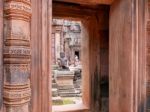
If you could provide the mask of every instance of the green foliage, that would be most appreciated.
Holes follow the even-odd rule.
[[[63,101],[63,105],[71,104],[75,104],[75,102],[73,100],[69,99],[64,99]]]
[[[71,99],[64,99],[61,101],[55,101],[54,100],[53,105],[59,105],[57,106],[61,105],[74,104],[76,103]]]

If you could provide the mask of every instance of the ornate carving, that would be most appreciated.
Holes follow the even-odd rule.
[[[15,90],[5,89],[3,90],[5,90],[4,93],[4,100],[5,98],[4,102],[5,104],[10,105],[17,106],[21,104],[28,103],[30,100],[31,93],[31,89],[27,88],[23,89]]]
[[[30,63],[30,59],[28,58],[29,59],[21,58],[4,58],[4,64],[26,64]]]
[[[4,5],[4,33],[4,48],[3,52],[4,56],[4,103],[6,107],[6,111],[9,112],[29,112],[29,103],[31,95],[30,82],[30,64],[31,58],[30,37],[30,29],[31,9],[31,5],[30,0],[4,0],[5,4]]]
[[[28,80],[29,81],[25,84],[18,84],[20,83],[16,84],[12,84],[5,82],[4,87],[4,88],[12,90],[15,89],[15,90],[19,89],[30,88],[29,84],[30,86],[30,81]]]
[[[28,112],[29,111],[28,106],[27,104],[23,104],[19,106],[14,107],[16,108],[12,107],[11,107],[7,105],[6,104],[7,109],[6,107],[6,112]]]
[[[29,76],[30,72],[30,66],[27,64],[21,64],[23,65],[17,64],[6,64],[8,65],[5,64],[4,68],[5,82],[12,84],[19,84],[17,83],[21,84],[25,84],[28,83]]]
[[[31,53],[30,48],[22,47],[17,48],[19,47],[5,47],[4,50],[4,56],[7,57],[22,57],[27,56],[27,57],[31,55]]]
[[[6,1],[4,7],[5,14],[5,18],[10,19],[15,19],[19,20],[30,21],[31,15],[31,7],[28,3],[30,2],[21,2],[13,0],[8,0],[10,1]]]
[[[30,0],[3,0],[6,2],[14,1],[23,3],[28,5],[31,6],[31,4]]]

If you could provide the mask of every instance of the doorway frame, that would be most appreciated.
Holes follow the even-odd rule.
[[[125,10],[126,6],[123,5],[123,7],[118,7],[118,3],[119,4],[124,2],[127,6],[127,4],[132,6],[127,10],[130,14],[129,13],[129,17],[126,18],[126,22],[128,21],[128,23],[123,23],[125,24],[119,27],[122,28],[124,28],[126,30],[127,26],[131,26],[131,34],[124,35],[126,31],[121,32],[119,32],[123,38],[123,36],[127,37],[127,35],[131,38],[132,38],[132,42],[128,44],[133,46],[129,53],[129,55],[132,50],[132,54],[133,55],[129,58],[132,59],[130,63],[125,63],[128,65],[126,66],[125,64],[124,68],[118,70],[119,72],[120,70],[122,74],[119,75],[119,74],[115,75],[124,79],[123,78],[121,75],[124,75],[123,72],[127,73],[131,73],[126,76],[127,77],[132,78],[127,80],[126,80],[125,84],[128,85],[128,83],[131,83],[131,85],[126,88],[122,86],[117,86],[117,83],[113,82],[115,81],[119,78],[115,77],[117,79],[116,80],[112,80],[112,77],[110,77],[111,83],[110,81],[110,85],[114,84],[112,83],[116,84],[116,86],[113,87],[112,85],[110,88],[110,96],[112,93],[112,97],[114,95],[119,98],[114,100],[110,99],[109,110],[110,108],[111,112],[127,111],[134,112],[146,112],[146,64],[146,17],[145,13],[146,9],[146,5],[148,5],[148,1],[146,0],[125,0],[127,1],[119,0],[115,0],[111,5],[111,12],[115,11],[114,10],[114,6],[118,8],[119,11],[119,8],[123,10],[124,8]],[[128,52],[127,52],[130,47],[129,48],[127,44],[126,47],[123,48],[127,51],[124,50],[128,56]],[[112,76],[116,74],[113,73],[115,73],[112,68],[109,72],[111,75]],[[124,106],[123,108],[122,105],[122,100],[126,99],[125,101],[127,101],[127,96],[129,98],[128,100],[128,104],[127,102],[123,102]],[[113,57],[109,56],[109,61],[113,60]],[[118,62],[122,62],[125,60],[120,58]],[[114,91],[117,87],[118,91]],[[113,37],[110,33],[110,37],[113,38]],[[126,93],[130,93],[128,94],[124,94],[123,91]],[[127,67],[129,66],[132,68],[131,69]],[[117,52],[118,54],[120,53],[121,55],[121,52]],[[113,66],[111,64],[109,68]],[[113,103],[113,102],[117,102],[118,103]],[[129,103],[130,101],[130,105],[129,107]],[[124,10],[125,12],[126,14],[126,11]],[[128,107],[128,109],[125,108]],[[120,92],[119,90],[120,88]]]
[[[0,112],[4,111],[3,110],[3,94],[2,96],[3,87],[3,80],[4,82],[3,78],[4,74],[3,65],[3,40],[4,42],[3,35],[3,31],[4,33],[3,27],[3,23],[4,25],[3,20],[3,0],[0,0],[0,80],[1,78],[0,83],[1,87],[0,88],[0,98],[2,101],[0,101]]]
[[[90,65],[90,44],[89,40],[91,35],[89,32],[89,25],[93,18],[88,14],[84,16],[81,15],[82,10],[80,13],[81,14],[76,13],[78,9],[72,9],[72,8],[59,5],[55,5],[56,7],[57,8],[53,8],[53,18],[64,19],[76,21],[81,21],[81,30],[82,40],[84,40],[84,45],[81,45],[81,55],[85,55],[83,56],[81,56],[82,60],[83,70],[82,74],[85,75],[82,78],[82,84],[83,88],[82,89],[83,93],[82,98],[82,104],[77,104],[61,106],[54,106],[54,111],[57,111],[55,112],[62,110],[61,112],[69,112],[88,111],[90,108],[91,100],[90,102],[91,97],[91,93],[90,92],[91,88],[90,83]],[[63,12],[63,7],[66,10],[64,11]],[[87,12],[85,11],[84,13],[87,13],[88,11]],[[70,10],[71,12],[68,11]],[[74,15],[71,15],[72,14]]]
[[[42,2],[39,0],[32,0],[33,14],[33,19],[32,23],[34,26],[32,29],[32,42],[35,41],[33,42],[40,46],[37,46],[33,45],[32,48],[33,49],[32,54],[34,54],[32,61],[37,64],[37,62],[39,66],[32,69],[31,83],[32,87],[32,112],[49,112],[51,109],[51,107],[48,102],[52,99],[48,96],[51,95],[51,94],[49,86],[48,86],[51,81],[47,80],[49,76],[50,70],[48,70],[49,66],[47,62],[48,56],[49,58],[51,53],[52,52],[48,51],[48,44],[50,43],[51,27],[48,26],[51,26],[52,5],[52,1],[50,0],[42,0]],[[135,50],[134,65],[133,63],[134,68],[133,71],[135,71],[133,76],[135,77],[133,81],[133,97],[131,98],[133,101],[132,108],[131,112],[136,112],[140,109],[141,110],[143,110],[143,105],[145,108],[145,102],[143,101],[145,98],[145,85],[143,88],[143,84],[145,84],[146,77],[145,62],[146,62],[145,55],[145,47],[146,43],[145,34],[145,16],[146,15],[142,16],[145,11],[145,5],[147,2],[147,0],[130,0],[133,5],[132,17],[133,29],[133,36],[135,36],[134,45]],[[36,61],[34,56],[39,52],[40,54],[41,52],[46,55],[44,55],[38,54],[37,57],[38,61],[37,59]],[[139,105],[141,105],[142,102],[142,106],[139,109]],[[42,30],[38,30],[38,28],[42,28]],[[41,51],[42,48],[46,49],[45,50]],[[42,43],[41,41],[41,37],[39,36],[42,36]],[[46,46],[42,44],[46,43]],[[110,112],[111,112],[111,108],[110,107]],[[118,1],[116,0],[113,2]],[[38,8],[41,7],[43,8]],[[42,15],[44,16],[39,16]],[[38,18],[39,20],[36,19]]]
[[[31,105],[31,112],[50,112],[51,108],[51,102],[49,102],[51,94],[51,87],[49,87],[49,85],[51,82],[51,80],[49,80],[50,68],[51,68],[49,63],[50,62],[46,61],[50,59],[51,50],[49,50],[49,45],[51,41],[50,36],[51,38],[51,27],[50,27],[52,23],[52,0],[31,0],[32,13],[31,24],[31,46],[32,50],[31,63],[31,86],[32,90]]]
[[[31,78],[32,96],[31,111],[34,112],[50,112],[51,108],[50,103],[51,98],[48,96],[52,96],[50,91],[52,89],[48,87],[51,82],[51,80],[49,80],[50,68],[49,64],[46,60],[50,59],[51,50],[50,52],[49,49],[51,30],[52,8],[52,0],[32,0],[32,17],[31,28],[32,50],[32,55]],[[145,111],[144,109],[145,105],[146,87],[145,88],[146,74],[146,53],[145,51],[146,47],[145,29],[146,31],[145,24],[145,5],[149,2],[146,0],[130,0],[133,5],[132,17],[133,29],[132,33],[135,38],[134,43],[135,53],[135,57],[133,58],[134,64],[133,63],[134,68],[133,71],[134,71],[133,90],[132,92],[133,96],[131,99],[133,100],[131,112]],[[3,37],[3,22],[0,22],[0,26],[1,37]],[[3,45],[3,38],[0,38],[1,45]],[[0,16],[0,20],[3,20],[3,16]],[[3,10],[2,6],[0,6],[1,10]],[[3,69],[1,69],[2,74],[3,73]],[[1,4],[3,0],[0,0]],[[1,54],[3,54],[2,52],[1,50]],[[117,1],[119,0],[114,0]]]

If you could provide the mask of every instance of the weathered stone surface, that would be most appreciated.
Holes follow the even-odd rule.
[[[76,96],[76,94],[73,82],[74,74],[74,72],[72,71],[55,71],[55,76],[54,74],[56,81],[56,82],[58,86],[58,94],[62,97],[72,97]]]
[[[6,77],[5,81],[7,82],[5,83],[15,84],[19,84],[17,83],[22,84],[27,84],[29,79],[30,71],[30,65],[28,64],[21,64],[23,65],[17,64],[5,64],[4,69],[4,74]]]
[[[80,50],[81,51],[81,22],[79,21],[71,21],[64,19],[53,19],[52,24],[53,25],[52,32],[52,57],[54,58],[52,58],[55,65],[57,62],[57,60],[60,56],[60,52],[64,52],[66,57],[68,60],[68,61],[70,65],[73,61],[75,57],[75,52],[78,52],[79,53],[79,57],[78,55],[79,58],[81,54]]]
[[[56,71],[55,75],[56,81],[56,83],[59,85],[57,86],[69,85],[73,85],[74,72],[70,71]]]
[[[28,112],[29,110],[28,106],[30,105],[28,104],[24,104],[19,106],[14,107],[6,106],[6,112]]]
[[[31,4],[29,0],[24,0],[20,1],[16,0],[5,0],[4,3],[4,51],[3,49],[4,60],[4,102],[6,109],[7,112],[29,112],[29,104],[31,95],[30,82],[30,69],[31,59],[30,36],[30,30],[31,10]]]

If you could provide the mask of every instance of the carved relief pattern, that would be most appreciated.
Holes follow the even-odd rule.
[[[31,16],[31,5],[27,3],[29,3],[29,2],[24,0],[24,2],[20,2],[19,0],[6,0],[5,2],[4,9],[5,13],[5,17],[8,19],[17,19],[18,21],[18,19],[22,20],[29,21]]]
[[[18,83],[22,85],[24,84],[28,84],[28,80],[30,73],[30,65],[26,64],[21,64],[23,65],[17,64],[6,64],[8,65],[5,64],[4,68],[5,82],[7,83],[14,84],[18,84]],[[12,76],[14,77],[11,77]]]
[[[30,37],[30,31],[31,11],[31,4],[30,0],[4,0],[4,48],[3,52],[4,56],[4,96],[3,96],[6,109],[7,112],[29,112],[29,105],[31,97],[30,78],[30,74],[31,58]]]

